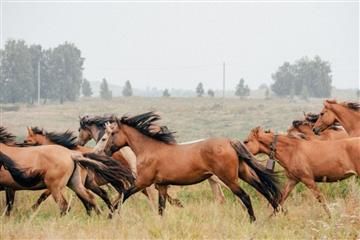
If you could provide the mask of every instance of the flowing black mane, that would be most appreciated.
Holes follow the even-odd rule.
[[[4,143],[5,144],[15,142],[15,136],[7,131],[5,127],[1,126],[0,127],[0,143]]]
[[[319,118],[319,114],[309,113],[307,114],[306,115],[305,120],[311,122],[311,123],[315,123],[318,119]]]
[[[52,132],[47,132],[37,127],[31,127],[31,129],[35,134],[39,134],[44,136],[48,138],[51,142],[55,143],[55,144],[63,146],[69,149],[75,149],[77,146],[77,138],[72,131],[68,130],[62,133]]]
[[[346,105],[346,106],[352,110],[354,110],[358,112],[360,112],[360,103],[356,102],[349,102],[344,104]]]
[[[69,149],[73,149],[77,148],[77,138],[72,131],[68,130],[62,133],[51,132],[47,132],[45,136],[51,141],[57,144],[65,147]]]
[[[141,114],[131,117],[124,116],[119,120],[117,120],[118,122],[119,123],[127,125],[136,129],[142,133],[143,134],[154,139],[161,141],[168,144],[175,144],[176,142],[174,134],[176,132],[172,132],[165,126],[158,126],[154,124],[157,121],[161,119],[159,115],[153,112],[148,112],[146,113]],[[154,126],[159,127],[159,130],[154,131]]]
[[[88,116],[83,116],[85,117],[80,118],[80,128],[86,128],[86,127],[91,125],[95,125],[99,128],[105,128],[105,123],[109,122],[111,123],[116,121],[116,117],[113,115],[109,115],[111,116],[96,116],[92,117]]]

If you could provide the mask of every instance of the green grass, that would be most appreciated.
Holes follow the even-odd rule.
[[[330,184],[318,184],[325,195],[333,217],[329,219],[310,191],[300,183],[286,202],[287,215],[282,214],[269,218],[272,211],[265,200],[255,191],[244,183],[240,183],[251,196],[257,220],[255,224],[249,224],[247,213],[232,194],[224,188],[227,201],[223,206],[215,203],[208,183],[204,182],[200,184],[183,187],[171,186],[170,191],[171,195],[180,199],[186,208],[181,209],[168,205],[164,218],[160,217],[151,209],[143,194],[137,194],[124,204],[119,214],[112,220],[107,220],[106,208],[102,201],[97,201],[105,212],[100,216],[88,217],[80,202],[71,191],[66,191],[66,197],[71,205],[71,210],[67,216],[60,218],[58,208],[51,197],[34,213],[30,208],[41,192],[17,191],[14,211],[10,219],[0,215],[0,239],[108,239],[112,238],[141,239],[153,239],[157,238],[176,239],[299,239],[360,239],[360,182],[353,177],[341,182]],[[322,101],[290,103],[285,100],[273,100],[269,101],[259,100],[220,99],[200,98],[117,98],[110,102],[102,101],[96,99],[61,105],[49,105],[38,107],[21,106],[17,112],[4,112],[1,117],[2,124],[21,139],[26,135],[26,126],[38,126],[50,130],[63,131],[67,129],[78,131],[78,117],[85,114],[98,115],[113,113],[120,115],[126,113],[135,114],[150,110],[158,110],[163,118],[162,123],[177,132],[179,142],[215,136],[244,139],[252,128],[259,125],[284,132],[294,119],[301,119],[303,111],[319,112],[322,106]],[[2,214],[5,206],[5,194],[0,191],[0,209]],[[258,159],[266,159],[263,155]]]

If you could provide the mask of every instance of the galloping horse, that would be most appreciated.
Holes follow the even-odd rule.
[[[326,206],[324,197],[316,185],[316,182],[334,182],[345,179],[354,174],[360,177],[360,138],[348,138],[339,140],[325,141],[316,140],[306,141],[295,137],[277,134],[269,131],[267,132],[258,127],[251,130],[251,132],[244,143],[252,154],[263,153],[268,154],[273,153],[281,166],[285,169],[288,180],[285,186],[280,203],[282,207],[289,194],[298,182],[302,182],[310,189],[329,215],[330,217],[330,212]]]
[[[80,118],[79,139],[79,144],[84,145],[93,138],[97,142],[99,141],[104,133],[105,129],[105,122],[115,122],[116,117],[114,116],[105,117],[97,116],[93,117],[85,116]],[[225,203],[225,197],[220,184],[224,184],[214,175],[207,179],[214,195],[215,200],[220,203]],[[136,157],[133,151],[129,147],[125,146],[118,151],[114,153],[112,157],[116,159],[117,155],[130,156],[125,158],[129,161],[129,163],[133,172],[137,172],[136,166],[137,164]],[[149,194],[151,201],[154,201],[155,189],[153,185],[145,189]],[[174,199],[168,196],[168,200],[170,204],[182,205],[181,204],[178,199]],[[205,139],[202,139],[193,141],[194,142],[201,141]],[[193,142],[179,143],[182,144],[192,143]]]
[[[324,103],[324,107],[321,112],[320,115],[313,128],[314,132],[318,133],[322,131],[335,122],[339,122],[344,128],[350,137],[356,137],[360,136],[360,103],[350,102],[346,102],[338,103],[334,100],[325,100]]]
[[[125,192],[124,197],[124,201],[133,194],[155,183],[159,191],[159,214],[162,215],[165,209],[167,192],[168,185],[189,185],[198,183],[208,178],[212,175],[219,177],[244,204],[248,211],[250,217],[250,221],[255,221],[255,217],[249,195],[237,184],[238,178],[240,178],[248,183],[258,191],[270,202],[274,209],[277,209],[280,192],[277,183],[276,175],[268,171],[254,160],[250,152],[245,148],[241,142],[224,138],[212,138],[195,143],[179,145],[175,143],[174,135],[164,126],[157,127],[158,131],[152,131],[155,127],[154,123],[161,117],[153,112],[150,112],[131,117],[124,117],[116,120],[117,126],[113,131],[111,140],[112,144],[104,150],[109,151],[112,146],[119,148],[128,145],[134,152],[137,157],[137,177],[135,185]]]
[[[92,156],[83,157],[75,161],[73,155],[75,152],[58,145],[19,147],[15,144],[15,137],[9,133],[2,127],[0,127],[0,186],[14,190],[33,190],[48,189],[59,206],[62,216],[66,213],[68,206],[67,202],[62,192],[66,185],[73,190],[83,203],[88,213],[93,209],[99,214],[100,210],[95,202],[94,195],[85,187],[81,181],[79,165],[93,172],[97,177],[113,183],[119,188],[124,189],[123,183],[129,180],[125,177],[115,173],[118,172],[124,172],[120,165],[113,161],[94,161]],[[14,199],[10,199],[11,205]],[[134,182],[130,180],[129,184]]]
[[[319,133],[319,135],[315,134],[312,129],[314,124],[306,120],[294,120],[291,127],[287,130],[288,134],[293,134],[300,133],[304,134],[307,139],[311,140],[315,139],[322,140],[332,140],[341,139],[349,137],[345,130],[344,131],[343,127],[334,125],[329,127],[323,131]]]
[[[25,138],[24,142],[28,144],[45,145],[60,145],[69,149],[81,152],[82,153],[97,153],[95,148],[85,147],[77,145],[77,138],[72,132],[67,130],[64,133],[48,132],[43,129],[39,129],[38,127],[28,127],[28,136]],[[85,185],[85,187],[89,189],[101,198],[105,202],[111,213],[114,211],[113,207],[108,195],[106,191],[99,186],[109,183],[102,179],[95,176],[92,172],[88,172],[86,168],[80,168],[80,172],[81,180]],[[33,207],[33,209],[38,208],[41,203],[46,200],[50,193],[47,189],[39,198],[37,202]],[[126,176],[131,174],[129,167],[128,169],[127,161],[123,159],[119,164],[123,165],[124,169],[126,169],[126,173],[120,173]],[[93,158],[107,160],[107,157],[101,157],[94,155],[92,155]],[[121,189],[117,189],[119,194],[123,194]],[[98,149],[104,142],[103,140],[98,145]],[[106,138],[109,135],[105,135]],[[114,161],[111,158],[110,161]]]

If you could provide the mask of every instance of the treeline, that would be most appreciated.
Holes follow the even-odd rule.
[[[281,66],[278,69],[272,76],[274,82],[271,86],[272,91],[279,97],[283,97],[288,96],[293,97],[293,96],[322,98],[331,96],[332,83],[331,68],[329,62],[321,60],[320,56],[315,56],[313,60],[306,57],[301,58],[292,64],[286,62]]]
[[[54,48],[43,49],[41,45],[27,45],[25,41],[21,40],[8,40],[3,49],[0,50],[0,102],[11,103],[19,102],[34,103],[38,95],[38,73],[40,73],[40,94],[42,101],[52,100],[56,100],[62,103],[65,101],[74,101],[79,97],[81,85],[83,80],[83,67],[84,59],[81,55],[81,52],[74,44],[65,42]]]

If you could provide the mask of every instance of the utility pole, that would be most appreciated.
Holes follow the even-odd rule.
[[[37,88],[38,92],[37,96],[38,94],[37,99],[37,104],[40,105],[40,80],[41,82],[40,77],[40,59],[38,62],[38,75],[37,73],[38,77],[38,84]]]
[[[225,97],[225,62],[223,62],[223,100]]]

